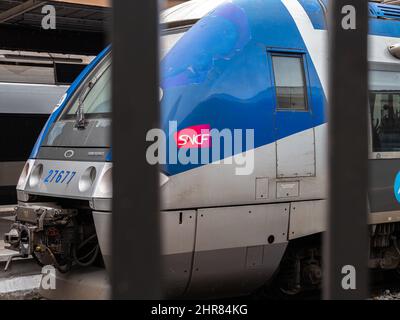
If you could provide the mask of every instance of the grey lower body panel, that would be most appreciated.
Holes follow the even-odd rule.
[[[190,252],[186,253],[167,255],[163,255],[161,261],[162,261],[163,283],[163,291],[166,297],[180,297],[184,296],[188,285],[190,281],[191,269],[192,265],[191,264],[193,254]]]
[[[163,291],[166,297],[183,297],[185,293],[190,280],[191,270],[191,266],[192,252],[188,253],[169,255],[162,255],[163,287]],[[107,253],[102,253],[103,259],[106,265],[106,269],[102,269],[107,273],[111,265],[111,254]]]
[[[186,294],[189,297],[209,298],[235,296],[249,294],[266,283],[272,276],[278,268],[281,260],[286,248],[287,243],[269,245],[215,250],[215,251],[196,252],[194,262],[190,284]]]
[[[167,298],[211,298],[235,296],[249,294],[266,283],[274,274],[278,268],[286,247],[286,243],[250,248],[235,248],[195,253],[195,262],[191,271],[191,264],[187,264],[188,257],[192,257],[192,253],[172,255],[163,255],[163,283],[164,293]],[[109,295],[109,283],[106,269],[100,269],[96,272],[81,268],[80,273],[74,272],[67,275],[57,274],[57,292],[46,290],[43,296],[54,299],[106,299]],[[104,259],[110,261],[111,256],[103,255]],[[254,254],[255,250],[260,254]]]
[[[234,247],[230,247],[230,240],[239,238],[234,236],[236,225],[227,226],[222,225],[216,226],[215,219],[220,220],[219,216],[224,220],[228,211],[219,209],[200,210],[201,214],[196,218],[196,211],[178,212],[162,212],[161,224],[162,236],[162,257],[163,283],[165,295],[169,298],[181,297],[198,298],[227,297],[247,294],[264,285],[272,276],[278,268],[287,246],[286,236],[288,215],[285,210],[286,205],[272,206],[260,206],[253,208],[250,215],[248,207],[238,208],[231,208],[236,216],[246,214],[253,225],[259,218],[266,223],[266,228],[258,228],[261,233],[260,239],[248,239],[242,237],[252,237],[256,231],[251,232],[246,228],[241,234],[242,240]],[[111,265],[111,247],[110,238],[111,212],[100,212],[94,211],[93,216],[102,254],[107,270]],[[275,230],[275,241],[270,244],[265,239],[271,235],[272,229],[278,229],[278,225],[285,229],[283,234]],[[272,219],[263,219],[266,217],[277,214],[276,209],[281,210],[279,218],[273,218],[280,222],[275,224]],[[182,212],[181,223],[173,223],[177,219]],[[262,244],[250,245],[260,240]],[[239,220],[241,225],[245,224],[244,220]],[[215,228],[209,227],[210,222]],[[219,239],[214,238],[219,233]],[[269,208],[273,208],[272,212]]]

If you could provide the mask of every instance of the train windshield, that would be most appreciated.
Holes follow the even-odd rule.
[[[373,152],[400,152],[400,72],[386,71],[370,71],[370,91],[369,98],[372,132],[372,140]]]
[[[111,107],[111,72],[110,61],[106,61],[100,66],[95,74],[89,77],[87,82],[82,85],[81,91],[77,97],[71,103],[63,114],[61,119],[70,119],[76,117],[79,105],[81,103],[81,107],[85,117],[90,118],[99,118],[110,117]],[[86,94],[86,97],[81,96]]]
[[[56,121],[52,124],[51,128],[42,145],[44,147],[110,147],[111,111],[111,59],[110,54],[104,58],[98,64],[88,75],[77,89],[68,103]],[[79,126],[79,119],[83,125]]]
[[[110,147],[111,115],[111,53],[108,53],[86,77],[82,83],[77,89],[59,117],[52,125],[42,144],[42,147],[93,147],[106,148]],[[163,56],[169,51],[186,31],[189,26],[175,31],[170,30],[161,37],[162,51]],[[77,128],[77,124],[79,119],[79,110],[83,117],[84,126],[81,128]]]

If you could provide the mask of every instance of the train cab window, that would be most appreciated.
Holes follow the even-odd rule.
[[[393,152],[400,151],[400,72],[384,71],[370,71],[370,89],[369,98],[372,134],[372,146],[373,152]]]
[[[272,61],[275,84],[277,109],[279,110],[298,111],[303,111],[307,110],[307,101],[304,65],[302,56],[297,55],[293,56],[276,55],[272,55]]]
[[[87,119],[94,118],[107,118],[110,116],[111,108],[111,69],[110,65],[111,61],[108,57],[104,62],[100,64],[93,74],[87,78],[86,82],[81,85],[81,89],[78,95],[67,107],[61,117],[64,119],[75,119],[81,97],[83,100],[82,105],[85,116]],[[93,87],[88,87],[90,82]]]

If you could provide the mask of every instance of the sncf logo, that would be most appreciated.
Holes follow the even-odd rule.
[[[217,129],[209,124],[204,124],[187,127],[179,131],[177,121],[168,121],[168,126],[164,130],[157,128],[151,129],[146,135],[146,141],[154,142],[146,149],[146,158],[149,164],[176,165],[184,166],[189,164],[194,165],[232,165],[236,166],[235,171],[236,175],[249,175],[253,173],[254,169],[254,129],[230,128]]]
[[[210,125],[206,124],[204,125],[199,125],[193,126],[183,129],[179,131],[174,134],[175,141],[179,149],[180,148],[208,148],[211,146],[210,129]]]

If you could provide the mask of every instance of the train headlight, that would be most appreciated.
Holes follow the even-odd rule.
[[[28,160],[25,164],[22,171],[18,181],[17,188],[19,190],[24,190],[26,185],[26,183],[28,180],[28,178],[33,167],[34,160]]]
[[[99,183],[98,188],[99,193],[103,195],[104,198],[111,198],[113,189],[112,188],[112,168],[109,168],[103,175]]]
[[[31,187],[31,188],[35,187],[39,184],[43,171],[43,165],[41,164],[39,164],[35,166],[34,167],[31,174],[30,173],[29,182],[29,187]]]
[[[86,192],[92,186],[94,181],[95,181],[97,172],[95,167],[88,167],[79,179],[78,188],[80,192]]]
[[[102,172],[101,176],[98,180],[94,194],[94,198],[109,199],[111,199],[113,190],[112,183],[112,166],[111,164],[107,164]]]
[[[100,174],[99,179],[97,179],[96,187],[95,188],[92,201],[90,201],[90,205],[92,209],[96,210],[105,211],[112,211],[112,195],[113,191],[112,178],[112,163],[107,163]]]

